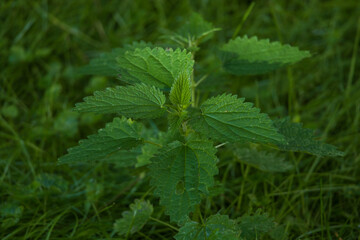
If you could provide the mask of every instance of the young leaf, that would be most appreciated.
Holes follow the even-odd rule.
[[[153,208],[152,204],[148,201],[140,200],[136,199],[134,203],[130,205],[130,211],[126,211],[122,213],[122,218],[117,220],[114,225],[114,229],[119,235],[128,237],[128,236],[133,234],[136,232],[140,231],[142,227],[146,224],[150,217],[153,212]]]
[[[185,143],[176,141],[163,148],[160,154],[151,159],[152,163],[149,167],[152,179],[152,183],[156,188],[154,194],[160,198],[160,204],[166,207],[166,214],[170,215],[171,222],[183,222],[187,219],[187,215],[194,210],[195,205],[199,204],[201,200],[201,193],[208,194],[208,188],[214,184],[213,176],[219,172],[216,166],[217,159],[215,155],[216,150],[213,146],[212,142],[194,135],[187,138]]]
[[[297,47],[293,47],[289,45],[283,45],[278,42],[270,42],[268,39],[264,40],[260,40],[256,37],[249,38],[245,35],[244,37],[238,37],[235,39],[230,41],[221,48],[224,69],[230,73],[237,75],[259,74],[266,73],[289,64],[292,64],[312,55],[307,51],[300,51]]]
[[[135,49],[135,51],[127,51],[124,55],[117,58],[118,67],[120,67],[121,79],[126,82],[133,83],[143,83],[161,88],[171,87],[173,83],[180,73],[184,71],[191,74],[194,62],[191,58],[191,54],[184,50],[176,49],[175,51],[171,49],[165,49],[157,47],[152,49],[148,48],[140,49]]]
[[[174,82],[170,92],[170,96],[169,97],[171,102],[182,109],[186,108],[190,103],[191,97],[191,90],[190,77],[189,73],[185,72],[182,72]]]
[[[238,219],[241,222],[238,224],[240,231],[241,229],[241,239],[248,240],[254,240],[261,239],[262,235],[263,235],[272,231],[276,226],[276,224],[273,219],[268,216],[268,214],[261,214],[258,210],[253,216],[246,215]]]
[[[321,156],[344,156],[344,153],[338,150],[333,146],[329,144],[323,143],[315,139],[314,130],[303,128],[301,123],[292,123],[289,118],[283,118],[285,119],[280,119],[274,122],[275,127],[277,127],[280,133],[285,136],[286,142],[284,143],[277,143],[278,147],[282,150],[291,151],[300,151],[309,153],[314,155]]]
[[[184,121],[186,121],[186,119],[188,116],[188,112],[186,111],[183,111],[179,112],[175,112],[168,115],[168,127],[169,125],[168,131],[174,134],[177,134],[179,129],[181,128]]]
[[[198,43],[204,42],[210,39],[215,31],[219,31],[221,29],[217,28],[214,28],[212,24],[204,20],[201,15],[200,15],[196,13],[192,13],[187,22],[185,22],[176,32],[186,43],[189,39],[193,41],[198,41]]]
[[[96,91],[93,96],[86,97],[83,102],[76,104],[75,110],[82,112],[109,113],[117,113],[126,117],[135,118],[156,118],[161,116],[166,112],[166,108],[164,106],[166,98],[164,94],[159,89],[143,84],[135,84],[137,85],[125,87],[121,86],[114,88],[108,88],[103,91]]]
[[[221,215],[218,214],[210,216],[205,222],[204,225],[198,223],[193,221],[188,222],[183,226],[180,229],[178,233],[174,238],[177,240],[235,240],[240,239],[239,237],[240,233],[238,229],[235,221],[230,219],[227,215]]]
[[[293,165],[290,163],[285,161],[285,160],[284,156],[281,156],[277,154],[271,152],[259,151],[254,149],[244,148],[235,148],[234,153],[240,161],[266,172],[285,172],[292,169]]]
[[[77,71],[78,74],[86,75],[90,75],[113,76],[117,76],[119,73],[119,67],[116,61],[116,58],[124,55],[126,51],[132,51],[138,48],[152,47],[153,45],[151,43],[147,43],[143,41],[139,42],[134,42],[131,44],[124,45],[124,48],[114,48],[111,52],[105,53],[100,54],[99,57],[92,59],[88,65],[80,68]]]
[[[80,141],[78,146],[68,149],[68,154],[65,155],[59,158],[59,164],[68,163],[74,163],[78,162],[89,161],[102,160],[110,155],[115,153],[120,150],[127,150],[135,147],[142,143],[143,141],[140,135],[141,130],[142,126],[140,123],[133,122],[124,118],[114,118],[113,122],[106,124],[106,128],[98,130],[98,134],[91,135],[86,139]]]
[[[260,112],[259,108],[254,108],[252,103],[245,103],[243,98],[238,99],[236,95],[223,94],[219,96],[211,98],[206,101],[200,106],[201,113],[189,121],[195,130],[207,136],[220,141],[237,142],[245,141],[261,143],[272,143],[283,142],[284,140],[283,136],[277,132],[277,131],[268,115]]]

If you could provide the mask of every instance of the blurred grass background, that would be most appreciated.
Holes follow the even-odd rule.
[[[228,80],[217,78],[213,49],[230,39],[252,1],[175,1],[153,0],[94,1],[1,0],[0,5],[0,115],[0,239],[100,239],[112,237],[112,225],[133,200],[142,196],[149,190],[146,176],[137,174],[136,170],[126,171],[103,164],[71,166],[56,166],[57,158],[65,153],[68,147],[76,145],[78,140],[96,131],[112,118],[105,116],[75,113],[71,110],[75,103],[96,90],[115,85],[116,80],[103,77],[78,76],[74,73],[77,67],[82,66],[99,53],[139,40],[161,43],[166,29],[174,29],[180,25],[193,10],[223,30],[216,33],[214,39],[204,45],[204,51],[198,55],[200,73],[210,71],[212,76],[200,87],[205,96],[226,91],[245,97],[273,117],[291,116],[294,121],[302,121],[306,127],[317,129],[320,138],[346,152],[345,158],[319,158],[304,154],[289,154],[288,158],[297,165],[293,172],[273,175],[250,169],[223,154],[218,180],[224,185],[223,193],[207,202],[205,212],[216,213],[219,209],[235,218],[253,209],[262,208],[280,223],[285,225],[291,239],[360,239],[360,71],[359,49],[360,27],[360,2],[356,0],[330,0],[258,1],[238,34],[256,36],[291,44],[310,51],[313,57],[293,66],[267,75],[248,77],[232,77]],[[156,222],[149,222],[141,233],[134,235],[132,239],[171,239],[175,231]],[[154,217],[168,221],[161,208],[156,207]],[[150,200],[157,206],[157,200],[149,196]]]

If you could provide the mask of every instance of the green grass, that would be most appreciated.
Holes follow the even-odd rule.
[[[75,113],[71,111],[74,104],[93,91],[114,85],[115,79],[100,77],[83,77],[75,74],[75,69],[86,64],[97,53],[137,40],[142,40],[160,43],[166,40],[156,41],[169,30],[179,26],[192,8],[223,30],[215,34],[215,38],[204,45],[206,49],[197,55],[200,65],[196,70],[197,76],[210,71],[210,75],[200,86],[202,97],[226,91],[245,97],[275,118],[290,115],[293,120],[303,122],[306,127],[317,129],[320,138],[344,151],[347,155],[342,158],[321,158],[299,153],[289,153],[287,158],[297,166],[292,172],[274,174],[264,173],[239,162],[220,147],[220,173],[217,177],[222,194],[203,202],[201,212],[207,216],[217,212],[229,214],[234,218],[260,208],[269,213],[277,222],[285,225],[291,239],[360,239],[360,68],[360,4],[358,0],[260,1],[256,3],[246,21],[242,23],[243,16],[251,3],[235,1],[102,1],[39,1],[5,0],[0,3],[0,50],[1,54],[0,99],[0,239],[93,239],[116,238],[112,228],[115,221],[134,199],[145,197],[158,206],[158,200],[152,196],[153,189],[147,184],[148,176],[140,173],[143,169],[124,170],[105,163],[57,166],[57,158],[63,155],[68,147],[76,145],[77,141],[94,132],[112,119],[107,116]],[[310,51],[313,57],[291,67],[259,77],[232,77],[231,81],[220,79],[216,72],[218,66],[212,53],[218,42],[223,43],[232,37],[240,23],[239,35],[247,34],[291,44]],[[133,239],[170,239],[177,231],[161,222],[169,222],[161,207],[154,207],[153,219]]]

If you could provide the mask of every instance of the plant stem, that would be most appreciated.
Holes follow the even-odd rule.
[[[159,147],[162,148],[163,146],[162,145],[151,141],[145,140],[144,139],[144,143],[148,143]]]
[[[207,74],[203,76],[199,81],[195,83],[195,87],[196,87],[208,77],[208,74]]]
[[[179,231],[179,229],[173,226],[172,225],[158,219],[154,218],[150,216],[150,217],[149,219],[159,223],[163,225],[167,226],[172,229],[176,231]]]
[[[345,92],[346,100],[348,99],[351,89],[352,83],[354,76],[356,65],[356,61],[358,49],[360,38],[360,19],[359,17],[357,25],[357,29],[355,38],[354,43],[353,52],[351,60],[350,67],[347,84]]]
[[[215,148],[219,148],[227,144],[229,142],[226,142],[219,144],[216,146],[215,147]]]
[[[196,105],[195,96],[196,84],[194,78],[194,71],[193,69],[191,76],[191,99],[192,99],[191,103],[192,107],[195,107]],[[193,53],[192,57],[193,55],[193,59],[195,54],[196,53]]]
[[[239,195],[238,202],[236,209],[238,211],[240,210],[242,201],[242,197],[244,193],[244,191],[245,181],[249,172],[250,168],[250,167],[251,166],[247,165],[245,170],[244,177],[244,178],[242,182],[240,191]]]
[[[252,10],[255,5],[255,1],[254,3],[253,1],[247,9],[240,23],[237,27],[232,37],[232,39],[235,39],[238,34],[240,31],[243,25],[250,14]]]

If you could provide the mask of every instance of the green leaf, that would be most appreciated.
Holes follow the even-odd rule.
[[[127,167],[131,167],[136,165],[138,156],[141,155],[141,148],[146,145],[141,145],[129,150],[119,150],[103,158],[105,159],[102,159],[108,163],[114,163],[116,167],[121,168]]]
[[[99,57],[95,58],[90,61],[89,65],[79,68],[77,71],[78,74],[87,75],[91,75],[112,76],[116,76],[120,73],[118,65],[116,61],[116,58],[124,55],[126,51],[132,51],[138,48],[152,47],[152,44],[141,41],[142,42],[134,42],[131,44],[124,45],[124,48],[114,48],[111,52],[107,53],[100,53]]]
[[[219,172],[216,166],[217,160],[215,154],[216,150],[213,146],[212,142],[196,135],[192,135],[186,139],[185,143],[176,141],[163,148],[160,154],[151,159],[152,163],[149,167],[152,179],[151,184],[156,187],[154,194],[160,198],[160,204],[166,207],[166,214],[170,215],[171,222],[184,222],[187,218],[188,214],[194,210],[195,206],[201,202],[201,194],[208,194],[208,188],[214,184],[213,176]]]
[[[167,134],[163,132],[156,132],[149,130],[147,132],[147,136],[145,137],[144,135],[144,137],[147,141],[148,142],[152,142],[152,144],[148,143],[143,145],[141,148],[141,154],[138,155],[137,160],[136,167],[139,167],[147,165],[151,163],[151,158],[153,158],[159,151],[162,147],[164,145],[167,143]]]
[[[122,218],[117,220],[114,225],[114,229],[119,235],[128,237],[128,236],[133,234],[136,232],[140,231],[145,224],[146,224],[150,217],[153,212],[153,208],[152,204],[148,201],[140,200],[136,199],[134,203],[130,205],[130,211],[124,211],[122,214]]]
[[[278,225],[269,232],[270,237],[275,240],[284,240],[288,239],[288,233],[286,231],[284,226],[282,225]]]
[[[122,86],[114,88],[108,88],[103,91],[96,91],[93,96],[86,97],[83,102],[76,104],[75,110],[82,112],[109,113],[117,113],[126,117],[135,118],[156,118],[161,116],[166,112],[166,108],[164,106],[166,98],[164,94],[159,89],[143,84],[135,84],[137,85],[124,87]]]
[[[146,139],[145,144],[141,145],[129,150],[120,150],[115,153],[108,156],[103,159],[107,162],[113,163],[118,167],[131,167],[129,166],[141,167],[147,165],[152,162],[149,160],[161,149],[162,145],[166,144],[168,140],[167,134],[162,132],[156,131],[149,129],[143,128],[141,135],[142,139]]]
[[[6,229],[16,225],[20,220],[22,216],[24,208],[23,206],[20,206],[15,203],[14,203],[5,202],[0,205],[0,223],[1,221],[0,229]]]
[[[261,151],[253,149],[245,148],[235,148],[234,153],[240,161],[266,172],[285,172],[292,169],[293,165],[290,163],[285,161],[285,157],[274,153],[272,152]]]
[[[171,133],[176,135],[176,134],[180,133],[179,130],[184,127],[183,123],[185,122],[188,116],[188,112],[183,110],[183,111],[174,112],[170,114],[168,114],[168,127],[169,125],[168,131]]]
[[[184,71],[191,74],[194,62],[191,58],[191,54],[184,50],[176,49],[175,51],[172,49],[165,49],[157,47],[152,49],[148,48],[139,49],[135,49],[135,51],[127,51],[124,55],[117,58],[117,63],[120,68],[121,80],[130,83],[143,83],[161,88],[171,87],[173,83],[180,73]]]
[[[174,238],[177,240],[233,240],[240,239],[239,236],[240,233],[236,225],[236,221],[229,219],[228,215],[221,215],[218,214],[211,216],[205,221],[204,225],[193,221],[188,222],[183,226],[180,229],[178,233]]]
[[[17,109],[16,105],[5,105],[5,106],[3,105],[0,111],[0,113],[4,115],[5,117],[12,118],[16,118],[18,116],[19,112],[18,107]]]
[[[141,138],[144,139],[144,144],[138,146],[132,149],[128,150],[120,150],[115,153],[108,156],[103,159],[107,162],[114,163],[118,167],[141,167],[151,163],[150,159],[160,150],[162,146],[168,142],[168,138],[166,133],[156,130],[150,128],[150,129],[143,128],[141,132]]]
[[[63,193],[67,191],[69,183],[61,176],[54,174],[45,173],[41,173],[36,177],[34,182],[32,183],[36,186],[39,186],[40,189],[43,190],[47,191],[48,193],[52,191],[57,191],[55,192]]]
[[[254,240],[261,239],[262,236],[266,233],[268,233],[276,227],[276,223],[274,222],[273,218],[270,218],[267,213],[263,214],[261,214],[258,210],[253,216],[246,215],[238,219],[241,222],[238,224],[240,231],[241,229],[241,239],[246,240]]]
[[[289,45],[283,45],[278,42],[271,42],[267,39],[259,41],[257,37],[248,38],[246,35],[243,37],[238,37],[235,39],[230,41],[221,48],[224,69],[228,72],[237,75],[262,74],[299,61],[312,55],[307,51],[300,51],[297,47],[293,47]]]
[[[182,72],[175,81],[171,89],[169,98],[172,103],[182,109],[186,108],[190,103],[191,97],[191,90],[190,77],[189,73],[186,72]]]
[[[72,163],[89,161],[102,160],[110,155],[115,153],[120,150],[127,150],[135,147],[144,141],[142,140],[140,134],[142,125],[140,124],[124,118],[116,118],[110,123],[106,124],[106,128],[98,130],[98,134],[91,135],[86,139],[80,141],[78,146],[68,149],[68,154],[65,155],[59,158],[59,164],[68,163]]]
[[[187,20],[176,32],[181,39],[186,43],[189,39],[194,42],[196,41],[199,43],[204,42],[212,38],[214,32],[222,29],[212,27],[214,26],[210,23],[204,20],[201,15],[200,15],[196,13],[192,13],[187,19]]]
[[[277,143],[278,147],[282,150],[291,151],[297,151],[306,152],[314,155],[321,156],[344,156],[344,153],[338,150],[333,146],[316,140],[314,134],[314,130],[303,128],[301,123],[292,123],[289,118],[285,118],[275,121],[274,123],[277,128],[281,134],[285,136],[286,142],[284,143]]]
[[[86,198],[88,203],[96,203],[104,193],[104,185],[95,181],[91,181],[86,184]]]
[[[283,136],[277,132],[277,131],[268,115],[260,112],[259,108],[254,108],[252,103],[245,103],[243,98],[238,99],[236,95],[223,94],[219,96],[211,98],[206,101],[200,106],[201,112],[198,116],[193,117],[190,122],[194,129],[199,132],[218,141],[239,142],[247,141],[261,143],[274,143],[283,142],[284,140]]]

